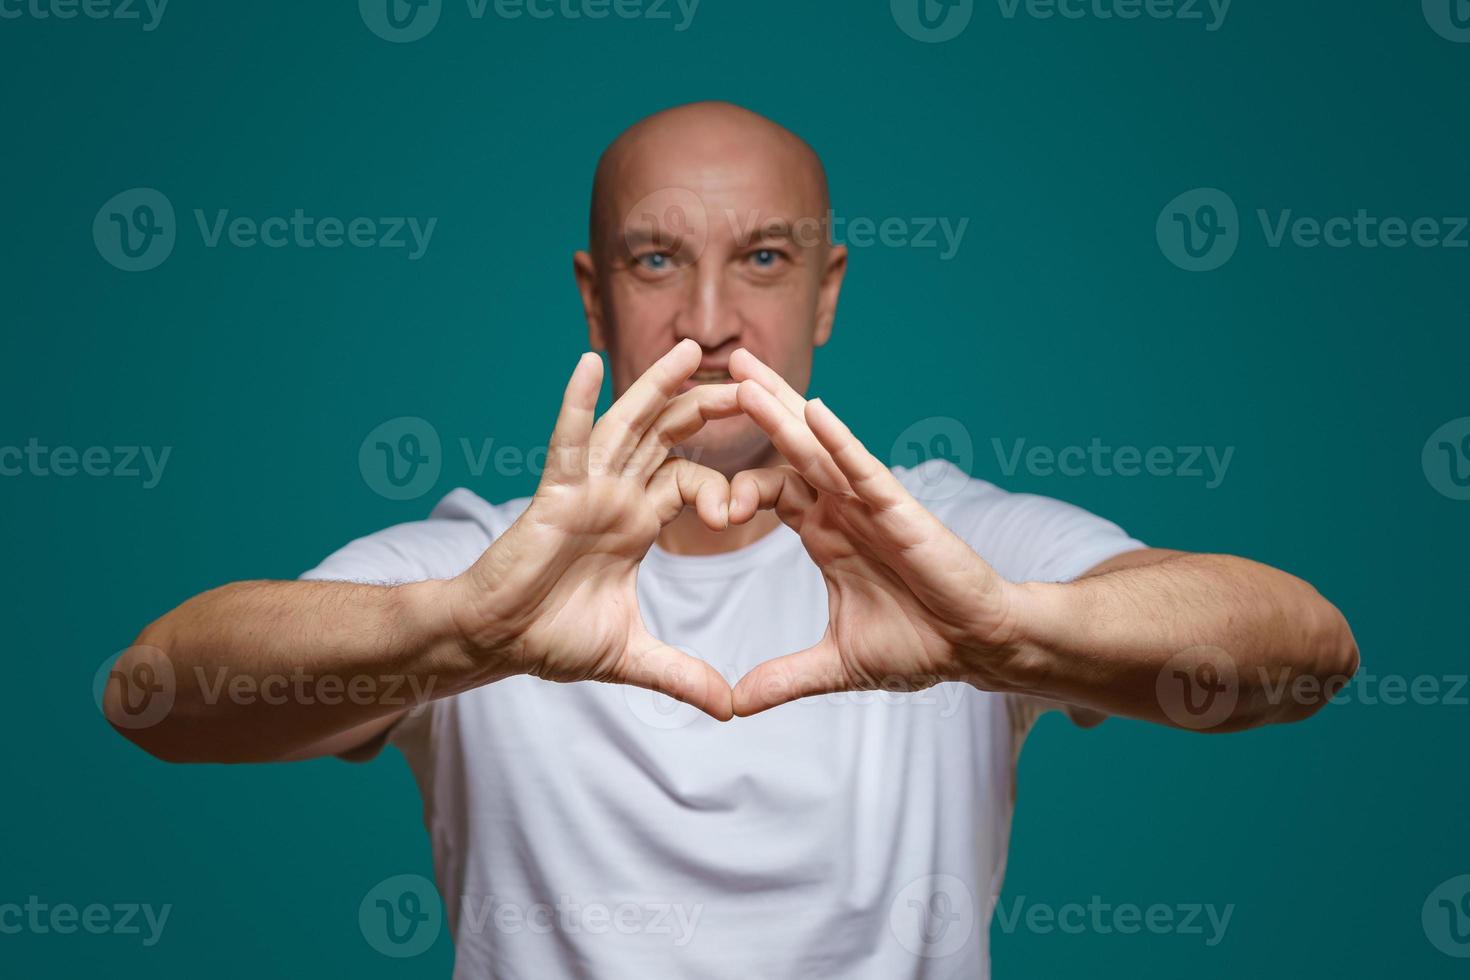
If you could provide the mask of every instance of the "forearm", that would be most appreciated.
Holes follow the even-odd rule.
[[[1313,713],[1356,671],[1359,653],[1343,616],[1305,582],[1279,570],[1243,559],[1216,555],[1176,555],[1151,564],[1124,568],[1064,584],[1030,584],[1017,588],[1017,638],[1006,669],[1006,686],[1055,700],[1125,716],[1210,731],[1229,731],[1304,718]]]
[[[338,733],[486,681],[486,666],[464,652],[455,632],[447,596],[450,583],[432,581],[392,587],[329,582],[241,582],[200,594],[147,627],[115,665],[103,705],[115,728],[148,752],[170,761],[219,762],[267,761],[287,757]],[[139,699],[158,687],[158,702],[139,715]]]

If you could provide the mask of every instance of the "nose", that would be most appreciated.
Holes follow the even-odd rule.
[[[675,322],[676,341],[689,338],[698,342],[705,351],[714,351],[726,346],[736,346],[741,337],[740,319],[731,302],[717,263],[697,263],[695,275],[689,277],[688,291]]]

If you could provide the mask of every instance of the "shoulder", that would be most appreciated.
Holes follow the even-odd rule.
[[[947,460],[930,460],[912,468],[895,467],[893,471],[905,488],[947,527],[963,539],[1003,576],[1011,581],[1068,581],[1116,555],[1145,547],[1116,524],[1081,507],[1043,495],[1010,492],[984,480],[971,477]]]
[[[308,580],[351,581],[377,584],[397,584],[428,579],[452,578],[469,566],[529,506],[530,498],[519,498],[499,504],[490,503],[466,488],[456,488],[439,501],[425,519],[393,525],[349,542],[300,578]]]

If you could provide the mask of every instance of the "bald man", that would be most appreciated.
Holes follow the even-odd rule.
[[[827,182],[816,153],[781,126],[732,105],[701,102],[637,123],[604,152],[594,180],[589,248],[573,257],[592,347],[605,352],[617,400],[594,418],[605,362],[590,352],[571,371],[536,495],[495,505],[457,488],[424,519],[351,542],[297,582],[242,582],[198,595],[146,628],[114,670],[104,703],[119,731],[164,760],[230,762],[369,757],[390,740],[410,761],[423,795],[439,887],[456,945],[456,976],[508,978],[936,978],[989,976],[989,918],[1002,884],[1020,743],[1039,712],[1056,706],[1084,725],[1111,715],[1223,732],[1306,717],[1357,669],[1357,651],[1344,617],[1302,580],[1245,559],[1154,550],[1078,507],[973,481],[942,460],[891,471],[819,400],[805,400],[815,350],[830,339],[847,253],[826,236]],[[410,711],[385,697],[220,697],[219,677],[262,685],[283,674],[339,683],[395,678],[425,701]],[[173,707],[146,725],[133,724],[138,680],[173,677]],[[1322,698],[1280,698],[1283,677],[1315,682]]]

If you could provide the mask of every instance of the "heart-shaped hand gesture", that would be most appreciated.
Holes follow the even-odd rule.
[[[918,690],[944,680],[984,681],[989,661],[1008,649],[1013,588],[920,504],[820,401],[807,402],[775,372],[744,349],[731,356],[730,371],[739,384],[704,385],[676,395],[701,361],[699,345],[684,340],[657,362],[598,420],[593,421],[602,375],[600,358],[584,355],[567,387],[542,480],[528,509],[454,584],[454,615],[465,645],[482,662],[485,681],[522,673],[557,681],[601,680],[658,690],[725,721],[805,696],[845,690]],[[769,508],[797,532],[824,576],[829,596],[829,627],[818,645],[756,666],[733,690],[712,666],[657,640],[643,623],[636,595],[637,567],[663,528],[688,505],[717,532]],[[738,473],[733,479],[670,452],[707,422],[745,412],[765,431],[788,464]]]

